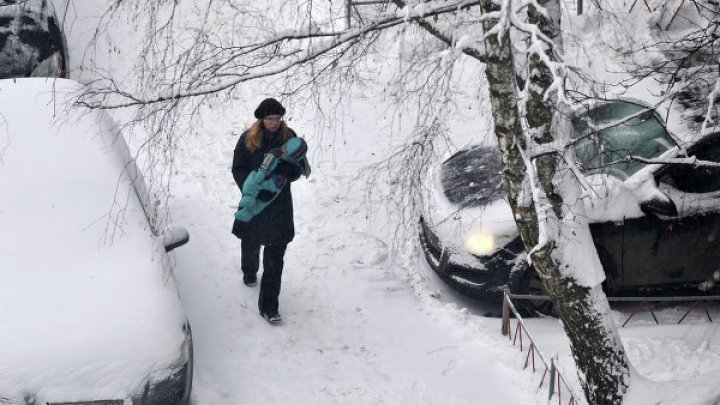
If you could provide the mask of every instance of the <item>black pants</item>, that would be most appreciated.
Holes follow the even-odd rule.
[[[281,280],[284,262],[284,255],[288,244],[266,244],[263,251],[263,273],[260,288],[258,307],[261,313],[274,314],[278,313],[278,299],[281,287]],[[256,243],[241,240],[241,268],[244,274],[257,274],[259,267],[259,262],[261,245]]]

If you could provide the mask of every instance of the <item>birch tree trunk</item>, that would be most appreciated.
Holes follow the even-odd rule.
[[[537,217],[532,200],[521,198],[523,187],[523,183],[526,177],[525,165],[516,141],[522,141],[520,122],[518,118],[518,104],[517,83],[509,33],[505,31],[494,35],[485,37],[485,59],[486,67],[485,72],[489,87],[495,133],[502,156],[504,177],[509,200],[516,222],[518,229],[525,246],[534,246],[538,240],[538,232]],[[481,9],[485,15],[500,11],[500,6],[491,0],[481,2]],[[483,28],[485,32],[490,32],[496,25],[498,21],[494,19],[488,19],[483,22]]]
[[[556,308],[569,338],[579,377],[588,402],[593,405],[620,404],[629,384],[629,369],[625,354],[605,296],[601,287],[602,278],[596,275],[587,278],[596,282],[591,285],[578,282],[574,275],[584,271],[602,273],[602,268],[595,252],[587,223],[581,223],[580,185],[570,170],[562,170],[563,176],[557,168],[569,169],[561,158],[567,151],[543,154],[533,159],[528,153],[535,149],[533,144],[543,145],[569,136],[571,129],[567,114],[553,114],[558,97],[542,98],[557,77],[537,55],[532,55],[526,64],[526,83],[520,83],[516,74],[510,36],[507,30],[485,38],[486,58],[486,73],[492,101],[496,134],[503,157],[505,179],[519,231],[527,250],[531,253],[532,262]],[[544,17],[532,5],[528,11],[529,23],[538,27],[554,44],[545,54],[555,61],[555,53],[562,49],[560,26],[560,5],[558,0],[541,0],[537,2],[549,12]],[[586,254],[595,255],[588,269],[572,269],[573,265],[583,262],[572,257]],[[499,11],[499,6],[489,0],[480,5],[486,14]],[[496,28],[497,20],[487,20],[484,24],[485,33]],[[571,250],[583,247],[591,247],[591,252]],[[518,94],[519,84],[523,84],[524,95]],[[577,238],[581,239],[578,244],[566,243]],[[517,104],[519,99],[525,101],[524,105]]]

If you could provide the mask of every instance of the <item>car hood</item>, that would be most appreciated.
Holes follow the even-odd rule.
[[[450,249],[453,254],[453,261],[459,264],[467,263],[474,266],[478,265],[476,257],[467,251],[466,242],[471,235],[484,234],[493,236],[493,249],[485,254],[491,254],[517,237],[518,233],[511,209],[505,193],[497,193],[491,198],[482,198],[482,203],[461,207],[449,201],[443,190],[441,178],[442,162],[428,170],[428,182],[431,186],[425,209],[424,220],[432,227],[443,244],[443,249]],[[502,181],[502,172],[494,173],[499,181]],[[500,153],[496,149],[488,148],[489,153]]]
[[[104,112],[69,110],[64,100],[80,85],[67,80],[23,79],[0,81],[0,212],[0,318],[4,326],[0,330],[0,397],[32,394],[41,402],[123,398],[141,388],[146,379],[155,378],[175,367],[185,339],[182,327],[186,320],[162,243],[151,233],[141,205],[124,171],[127,161],[123,154],[126,146],[110,118]]]

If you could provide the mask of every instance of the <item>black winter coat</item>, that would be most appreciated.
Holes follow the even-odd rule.
[[[232,229],[232,233],[239,238],[260,244],[289,243],[294,237],[293,203],[290,183],[288,183],[274,200],[262,211],[247,223],[235,220]],[[279,132],[273,135],[264,130],[263,137],[263,146],[259,150],[252,153],[245,146],[247,131],[241,135],[235,148],[232,169],[233,178],[241,190],[244,183],[251,171],[258,169],[261,165],[265,154],[272,149],[280,147],[282,143],[279,138]],[[299,176],[292,176],[297,180]]]

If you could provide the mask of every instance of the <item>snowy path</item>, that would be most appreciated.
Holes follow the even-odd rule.
[[[424,311],[403,283],[370,268],[359,271],[337,268],[334,272],[308,266],[312,260],[303,260],[303,251],[312,254],[311,242],[294,245],[290,251],[281,304],[286,323],[278,327],[269,326],[257,315],[256,302],[258,288],[244,288],[237,273],[237,254],[233,252],[233,239],[218,240],[211,235],[226,235],[227,221],[219,221],[215,224],[189,224],[194,237],[192,249],[186,249],[177,259],[184,264],[177,271],[184,301],[193,325],[196,348],[196,376],[195,399],[199,404],[242,403],[272,404],[349,403],[434,404],[439,403],[463,404],[474,402],[479,396],[498,395],[491,390],[504,391],[517,384],[530,384],[517,376],[516,368],[507,369],[502,363],[518,360],[506,343],[482,336],[482,341],[457,325],[463,323],[460,319]],[[517,403],[533,403],[532,393],[516,393]],[[194,203],[183,214],[192,215],[192,207],[209,208],[207,204]],[[497,332],[497,323],[487,324],[489,331]],[[208,228],[207,235],[194,227]]]
[[[428,298],[420,299],[409,285],[406,271],[390,264],[387,247],[365,227],[365,213],[357,208],[360,198],[339,197],[337,184],[343,184],[353,177],[353,166],[330,178],[322,164],[315,165],[312,181],[301,180],[294,184],[297,237],[288,248],[280,306],[285,322],[280,326],[271,326],[259,317],[257,309],[258,287],[244,287],[239,274],[239,241],[229,233],[233,211],[226,205],[237,193],[227,168],[229,160],[200,172],[197,165],[180,176],[180,186],[172,207],[174,221],[187,227],[192,237],[189,244],[178,251],[176,275],[193,330],[195,342],[195,376],[194,399],[196,404],[476,404],[480,398],[497,404],[540,404],[543,396],[535,391],[535,378],[519,370],[523,357],[499,335],[498,320],[471,316],[459,308]],[[206,148],[192,147],[193,153],[214,153]],[[216,152],[230,160],[229,149]]]

